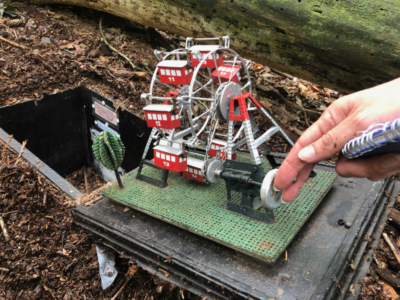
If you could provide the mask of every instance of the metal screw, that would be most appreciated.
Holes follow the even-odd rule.
[[[257,171],[257,167],[253,167],[253,171],[256,172]]]
[[[230,163],[227,163],[226,166],[228,168],[230,168]]]

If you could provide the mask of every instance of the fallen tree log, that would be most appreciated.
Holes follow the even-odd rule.
[[[77,5],[102,11],[134,21],[141,24],[184,36],[192,36],[196,37],[230,35],[232,48],[236,50],[244,57],[294,75],[343,92],[352,92],[379,84],[400,76],[400,2],[396,0],[356,0],[352,1],[334,0],[328,1],[314,0],[140,0],[31,0],[31,4],[60,4]]]

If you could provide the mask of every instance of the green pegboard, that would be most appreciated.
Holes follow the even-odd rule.
[[[104,190],[103,195],[115,201],[167,222],[256,258],[272,263],[276,260],[289,244],[296,234],[318,205],[332,186],[337,176],[335,172],[316,170],[317,176],[307,181],[295,201],[289,204],[283,205],[274,211],[275,224],[268,224],[254,220],[226,209],[226,195],[225,180],[220,180],[217,184],[209,185],[191,180],[178,173],[170,172],[168,179],[168,187],[160,188],[136,179],[134,173],[122,179],[125,189],[119,190],[117,183]],[[152,177],[161,178],[161,171],[144,165],[142,174]],[[233,193],[231,199],[240,203],[241,194],[237,193]],[[238,155],[238,160],[250,162],[250,158],[244,154]],[[266,172],[272,168],[265,159],[262,164]]]

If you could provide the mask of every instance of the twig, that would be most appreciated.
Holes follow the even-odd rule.
[[[13,46],[18,47],[22,49],[26,49],[25,47],[16,43],[5,38],[1,36],[0,35],[0,40],[1,40],[10,44]]]
[[[122,101],[115,110],[114,112],[113,119],[116,115],[117,111],[121,106],[122,104],[129,100],[130,99],[125,99],[127,100]]]
[[[284,73],[272,68],[270,68],[271,71],[281,76],[291,79],[295,78],[291,75]]]
[[[5,236],[6,241],[7,241],[11,238],[10,237],[7,231],[4,221],[2,217],[0,217],[0,227],[2,228],[4,236]]]
[[[308,121],[306,112],[304,111],[303,110],[305,121],[308,127],[310,127],[310,125]]]
[[[85,188],[86,195],[87,194],[89,194],[89,189],[87,177],[86,166],[83,167],[84,172]]]
[[[25,147],[27,143],[27,140],[23,142],[18,156],[15,162],[14,167],[16,167],[24,151]]]
[[[127,276],[125,281],[124,283],[118,291],[113,297],[111,300],[115,300],[119,295],[125,287],[128,282],[130,281],[131,277],[132,276]]]
[[[1,216],[4,216],[11,213],[18,212],[18,210],[14,210],[14,211],[4,213],[0,213],[3,215]]]
[[[9,269],[1,267],[0,266],[0,271],[9,272]]]
[[[137,69],[143,71],[145,71],[135,66],[131,60],[126,56],[116,49],[109,44],[108,41],[107,41],[102,29],[102,22],[104,15],[102,15],[100,19],[99,24],[100,33],[102,37],[104,42],[109,48],[117,53],[128,61],[134,70]]]
[[[392,242],[386,233],[383,233],[382,235],[392,251],[395,257],[398,262],[399,264],[400,262],[400,252],[398,248]]]
[[[6,166],[7,154],[7,149],[13,137],[13,135],[10,135],[6,143],[3,148],[1,155],[1,164],[0,169],[4,168],[5,164]]]
[[[47,191],[46,189],[44,194],[43,201],[44,206],[46,203],[47,195]]]
[[[50,291],[49,292],[54,299],[57,299],[54,294],[53,290],[45,285],[43,285],[46,291]]]

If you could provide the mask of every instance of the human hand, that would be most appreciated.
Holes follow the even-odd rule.
[[[387,83],[343,97],[331,104],[314,124],[302,134],[280,167],[274,181],[275,188],[283,191],[282,200],[289,203],[294,200],[317,162],[327,159],[340,152],[346,143],[355,137],[358,132],[366,130],[372,123],[391,121],[400,117],[400,78]],[[336,172],[343,177],[350,177],[367,178],[373,181],[377,181],[387,177],[396,172],[400,171],[400,154],[392,153],[371,157],[348,160],[341,154],[336,165]],[[296,182],[292,183],[296,177]]]

